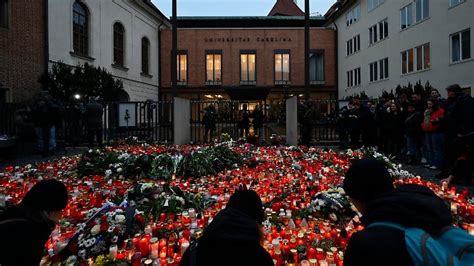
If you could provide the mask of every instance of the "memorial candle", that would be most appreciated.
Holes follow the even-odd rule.
[[[142,255],[142,256],[147,257],[149,253],[149,242],[148,238],[144,237],[140,240],[139,247],[139,249]]]
[[[150,243],[150,257],[153,259],[157,259],[159,255],[159,247],[158,238],[151,238]]]

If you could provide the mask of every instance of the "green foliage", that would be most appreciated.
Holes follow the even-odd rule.
[[[170,180],[173,174],[175,169],[173,160],[171,156],[167,154],[159,154],[151,163],[151,170],[149,175],[152,179],[165,180]]]
[[[104,101],[114,101],[118,100],[119,92],[123,89],[123,85],[121,81],[113,77],[105,68],[95,67],[91,66],[87,63],[82,66],[72,67],[61,62],[54,64],[49,72],[39,77],[39,81],[42,85],[44,89],[49,91],[54,98],[66,102],[73,99],[74,94],[80,94],[82,98],[94,96],[93,97],[99,96]]]
[[[103,175],[106,169],[109,169],[109,164],[114,164],[118,162],[117,154],[113,152],[105,152],[98,150],[90,150],[82,155],[78,162],[76,169],[76,173],[79,178],[92,175]]]

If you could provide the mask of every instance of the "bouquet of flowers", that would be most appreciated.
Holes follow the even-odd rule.
[[[331,220],[331,221],[340,223],[344,223],[352,219],[356,215],[356,211],[349,201],[344,192],[342,188],[332,188],[328,190],[316,194],[313,199],[308,209],[313,213],[315,217],[318,217]]]

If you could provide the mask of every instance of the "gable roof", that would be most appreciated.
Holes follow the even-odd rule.
[[[306,15],[304,13],[293,0],[277,0],[277,1],[270,12],[269,12],[268,16],[302,16]]]

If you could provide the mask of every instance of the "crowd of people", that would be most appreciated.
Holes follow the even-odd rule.
[[[432,89],[428,98],[417,92],[411,94],[411,101],[405,93],[396,98],[383,97],[376,101],[363,101],[356,97],[351,100],[348,105],[339,111],[338,128],[341,146],[354,148],[367,147],[376,147],[380,150],[412,165],[422,164],[431,169],[441,171],[438,177],[449,183],[454,181],[465,184],[470,184],[473,167],[469,167],[474,160],[472,146],[474,127],[474,99],[469,95],[465,94],[459,85],[455,84],[446,88],[448,99],[443,99],[437,89]]]
[[[82,137],[83,127],[87,132],[88,147],[93,147],[96,142],[100,146],[102,145],[103,111],[103,106],[97,102],[97,98],[90,98],[88,102],[76,101],[64,103],[55,99],[46,91],[41,91],[31,104],[15,112],[15,122],[17,126],[19,138],[28,139],[32,128],[36,139],[36,151],[41,154],[46,155],[54,153],[57,148],[57,133],[58,129],[68,132],[68,141],[75,146],[79,145],[82,141]]]

